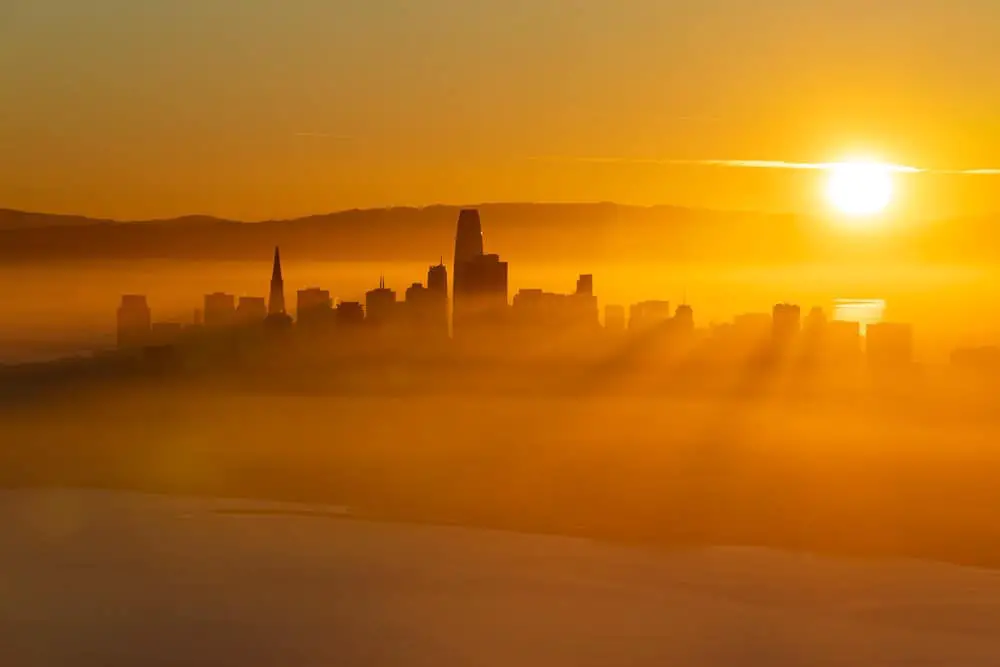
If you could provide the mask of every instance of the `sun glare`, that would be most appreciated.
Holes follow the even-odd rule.
[[[831,167],[826,188],[826,196],[831,205],[843,214],[853,217],[867,217],[882,212],[891,202],[893,194],[893,182],[891,170],[887,165],[876,162],[852,161],[837,163]]]

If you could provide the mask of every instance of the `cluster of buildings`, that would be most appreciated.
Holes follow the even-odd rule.
[[[428,268],[426,282],[409,285],[402,298],[382,281],[359,301],[335,301],[328,290],[314,287],[297,291],[294,322],[286,305],[280,251],[275,248],[269,296],[239,296],[223,293],[208,294],[191,327],[154,321],[145,295],[124,295],[118,310],[118,346],[125,349],[174,344],[188,328],[200,331],[225,330],[295,331],[303,335],[348,333],[372,336],[390,334],[431,341],[479,342],[487,339],[513,341],[521,333],[529,332],[531,340],[573,334],[580,340],[595,336],[659,337],[680,349],[694,349],[696,343],[719,354],[743,354],[762,344],[772,350],[794,349],[839,363],[864,357],[875,366],[909,365],[913,355],[913,333],[910,325],[884,322],[869,324],[864,337],[858,321],[828,320],[821,308],[813,308],[804,318],[798,305],[778,303],[770,313],[751,313],[737,316],[731,323],[696,330],[692,306],[683,304],[673,309],[668,301],[646,301],[626,307],[608,304],[602,326],[592,274],[579,275],[574,292],[563,294],[523,288],[509,299],[508,264],[497,255],[485,253],[480,215],[475,209],[461,211],[456,232],[452,286],[444,261]]]

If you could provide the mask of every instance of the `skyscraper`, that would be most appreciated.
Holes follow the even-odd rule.
[[[790,345],[798,336],[801,329],[801,310],[798,305],[783,303],[779,303],[774,306],[772,314],[772,342],[779,346]]]
[[[288,330],[292,323],[291,317],[287,314],[284,295],[284,288],[279,247],[275,247],[268,305],[268,313],[265,323],[269,330]]]
[[[685,335],[691,334],[694,330],[694,319],[693,308],[687,304],[681,304],[676,308],[674,317],[675,327],[675,331],[680,334]]]
[[[366,293],[365,310],[367,314],[367,320],[371,323],[377,325],[382,325],[391,322],[397,311],[396,304],[396,295],[395,291],[385,287],[384,278],[380,278],[380,283],[378,288],[371,290]]]
[[[239,298],[238,305],[236,311],[236,318],[239,324],[246,325],[261,324],[267,316],[267,305],[264,297],[256,297],[244,296]]]
[[[484,248],[480,217],[477,209],[465,209],[460,212],[457,228],[455,247],[455,259],[454,263],[456,287],[459,283],[459,267],[484,254]]]
[[[448,289],[448,274],[446,266],[442,262],[437,265],[429,267],[427,277],[427,289],[436,293],[443,294],[447,299]]]
[[[438,265],[429,267],[427,278],[426,296],[428,312],[428,317],[432,317],[432,321],[428,323],[428,327],[442,337],[447,337],[449,330],[448,276],[448,272],[442,260]]]
[[[494,326],[505,317],[508,304],[507,296],[508,282],[508,265],[495,254],[484,255],[481,225],[478,210],[467,209],[460,212],[456,234],[453,299],[453,327],[457,336],[461,328],[468,326]]]
[[[276,245],[274,253],[272,276],[270,286],[270,297],[268,305],[268,315],[286,315],[286,310],[283,287],[283,280],[279,248]]]
[[[296,319],[299,327],[320,327],[333,323],[333,301],[329,291],[315,287],[296,291]]]
[[[210,294],[204,296],[204,322],[206,327],[227,327],[233,325],[236,321],[236,297],[232,294],[218,292]]]
[[[633,331],[649,330],[662,325],[671,319],[670,301],[658,300],[649,300],[633,304],[630,309],[628,328]]]

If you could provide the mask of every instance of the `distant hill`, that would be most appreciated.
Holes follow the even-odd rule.
[[[835,234],[821,221],[802,216],[702,210],[666,206],[640,207],[604,203],[584,204],[503,203],[480,205],[487,250],[512,260],[703,261],[778,262],[861,255],[1000,260],[1000,238],[993,233],[995,220],[970,220],[931,225],[902,225],[891,234],[867,236],[862,244],[857,235]],[[0,210],[0,261],[95,259],[182,259],[231,260],[266,258],[279,243],[286,255],[302,259],[354,261],[431,261],[451,255],[459,206],[432,206],[423,208],[402,207],[345,211],[296,219],[247,223],[202,216],[163,220],[124,222]]]
[[[97,219],[80,216],[62,215],[28,212],[0,208],[0,230],[32,229],[42,227],[64,227],[87,226],[102,224],[110,224],[111,220]]]

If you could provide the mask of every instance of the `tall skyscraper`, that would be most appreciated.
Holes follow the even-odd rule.
[[[284,293],[284,288],[279,247],[275,247],[268,305],[268,313],[264,323],[268,330],[277,332],[286,331],[292,326],[292,318],[287,314]]]
[[[276,245],[274,253],[272,276],[270,286],[270,297],[268,305],[268,315],[286,315],[286,309],[284,296],[283,281],[279,248]]]
[[[120,305],[117,312],[117,343],[120,348],[139,347],[147,344],[150,338],[151,326],[151,311],[148,305],[147,298],[143,295],[122,295]]]
[[[460,212],[457,228],[455,247],[455,278],[458,282],[459,267],[484,254],[484,248],[480,217],[477,209],[465,209]]]
[[[478,210],[466,209],[460,213],[456,235],[454,277],[454,286],[452,299],[453,311],[453,328],[457,336],[463,327],[494,326],[505,317],[508,304],[508,265],[495,254],[484,255],[481,225]]]

